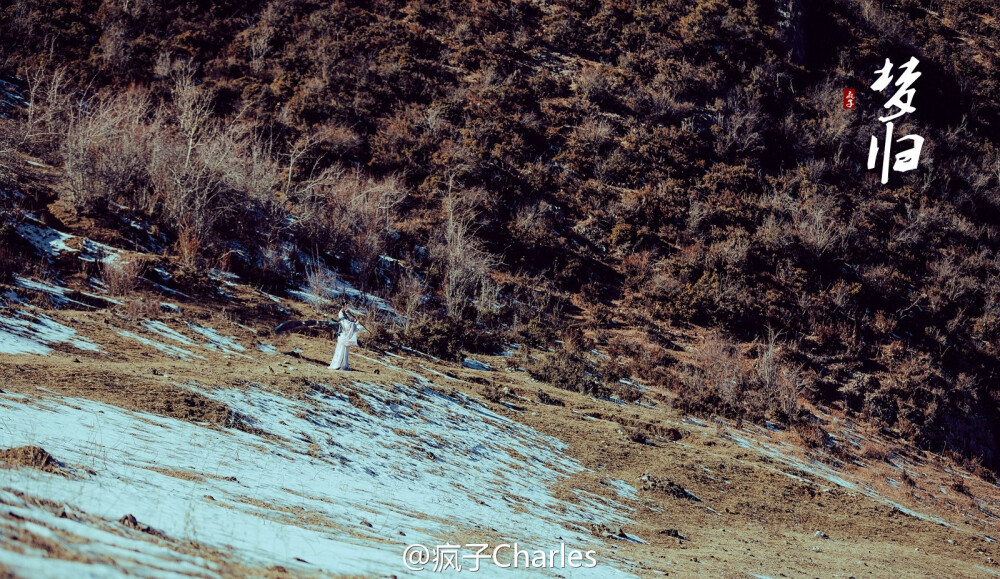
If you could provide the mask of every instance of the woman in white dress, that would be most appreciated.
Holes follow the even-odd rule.
[[[347,305],[345,301],[338,313],[339,330],[336,349],[329,368],[333,370],[350,370],[348,360],[349,346],[357,346],[357,324],[347,311]]]

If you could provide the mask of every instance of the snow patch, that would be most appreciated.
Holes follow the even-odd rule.
[[[198,359],[205,360],[205,357],[195,354],[188,350],[174,346],[157,342],[131,332],[123,330],[116,330],[119,335],[135,340],[143,344],[154,348],[162,352],[167,355],[183,360],[187,360]]]
[[[65,242],[75,237],[48,227],[35,225],[30,223],[20,223],[14,226],[18,234],[29,243],[41,254],[53,257],[57,256],[65,252],[76,252],[77,250],[67,246]]]
[[[28,302],[22,298],[13,290],[8,290],[2,294],[4,299],[11,303],[22,305]]]
[[[329,299],[325,298],[304,290],[297,290],[289,289],[286,293],[304,303],[315,305],[322,305],[332,303]]]
[[[462,366],[468,368],[475,370],[486,371],[492,371],[493,369],[491,366],[483,362],[481,362],[472,358],[465,358],[462,363]]]
[[[143,325],[149,330],[155,333],[179,343],[191,346],[197,345],[195,341],[174,330],[161,321],[146,320]]]
[[[38,253],[51,257],[56,257],[64,253],[77,253],[79,259],[86,261],[110,263],[120,258],[121,250],[94,241],[87,238],[82,238],[61,232],[45,225],[32,223],[19,223],[15,227],[18,234],[32,245]],[[74,248],[69,245],[71,241],[79,244],[81,249]]]
[[[820,462],[810,459],[808,463],[787,452],[783,452],[771,445],[758,442],[754,444],[750,440],[729,432],[725,435],[741,447],[754,450],[772,459],[776,462],[788,466],[816,479],[821,479],[843,488],[861,493],[869,497],[896,508],[902,512],[919,519],[928,520],[946,526],[952,526],[943,519],[937,516],[917,512],[881,495],[873,489],[866,485],[859,485],[846,480],[842,477],[831,467]],[[773,469],[777,472],[794,479],[810,482],[802,477],[786,472],[780,469]]]
[[[246,357],[250,357],[240,353],[245,352],[245,348],[237,342],[235,337],[225,336],[211,328],[185,322],[190,329],[199,334],[208,340],[208,343],[204,346],[228,354],[234,354]]]
[[[83,338],[77,337],[75,330],[60,324],[48,317],[41,314],[36,315],[20,311],[16,317],[9,317],[0,315],[0,353],[9,354],[34,354],[47,355],[51,350],[49,346],[59,343],[67,343],[80,350],[94,352],[101,351],[97,345]]]
[[[302,288],[298,290],[288,290],[288,294],[306,303],[315,304],[322,304],[344,300],[373,307],[379,311],[399,321],[400,316],[390,304],[378,296],[358,290],[339,275],[312,258],[302,254],[300,260],[314,269],[316,278],[322,281],[316,288],[311,288],[319,292],[310,291],[310,288]]]
[[[0,393],[0,412],[4,417],[0,447],[38,444],[66,463],[88,466],[95,474],[70,479],[30,469],[0,470],[0,488],[24,490],[52,501],[68,503],[74,511],[112,522],[127,512],[173,539],[201,541],[255,568],[281,564],[295,574],[386,576],[400,573],[404,546],[416,543],[434,545],[480,534],[545,550],[565,541],[570,549],[600,548],[600,542],[586,530],[590,524],[627,525],[628,506],[580,492],[577,500],[559,499],[548,489],[584,467],[564,455],[565,444],[493,412],[468,397],[450,397],[433,390],[396,384],[390,389],[359,382],[351,386],[367,408],[357,408],[347,395],[317,383],[308,395],[292,400],[265,387],[203,389],[204,394],[224,403],[270,434],[266,438],[231,429],[221,430],[83,399],[52,397],[36,399]],[[190,564],[213,576],[212,566],[194,557],[176,557],[176,567],[163,566],[171,556],[150,547],[129,545],[131,561],[141,551],[140,575],[169,575]],[[42,564],[63,565],[70,576],[81,570],[32,551],[16,553],[0,542],[0,562],[29,577]],[[114,553],[123,539],[75,528],[88,542],[64,542],[65,547],[75,553]],[[598,568],[574,570],[573,577],[632,577],[616,568],[628,565],[613,555],[601,556]],[[479,573],[489,577],[509,577],[508,570],[485,565]],[[124,575],[120,569],[106,569],[111,576]],[[156,547],[169,550],[169,541]]]
[[[612,488],[621,496],[630,500],[637,500],[638,498],[636,489],[624,481],[608,479],[606,480],[602,480],[602,483]]]
[[[67,293],[71,291],[66,288],[47,282],[39,280],[34,280],[17,276],[15,278],[15,285],[24,289],[35,291],[49,295],[52,303],[56,306],[63,306],[71,304],[87,309],[94,309],[94,306],[68,297]],[[82,291],[78,294],[109,304],[120,305],[123,303],[111,298]]]

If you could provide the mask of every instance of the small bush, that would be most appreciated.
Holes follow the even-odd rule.
[[[633,359],[633,375],[646,380],[654,380],[667,368],[674,363],[674,360],[664,348],[654,343],[649,344],[645,343],[639,345]]]
[[[555,406],[564,407],[565,403],[560,399],[551,396],[542,390],[538,390],[536,393],[536,396],[539,402],[543,404]]]
[[[967,496],[971,496],[971,492],[964,480],[961,476],[957,475],[953,475],[951,483],[949,485],[950,488],[956,492]]]
[[[661,434],[665,439],[672,441],[677,441],[682,439],[684,435],[679,429],[672,427],[667,427]]]
[[[916,482],[910,475],[906,470],[901,470],[901,479],[904,484],[909,487],[915,487],[917,486]]]
[[[794,427],[795,432],[803,443],[809,448],[821,448],[825,446],[830,439],[828,434],[821,426],[814,424],[801,424]]]
[[[208,276],[206,270],[196,267],[190,267],[180,264],[171,271],[173,283],[185,293],[207,295],[212,294],[217,287],[217,283]]]
[[[409,347],[442,359],[451,360],[457,358],[458,344],[455,324],[429,316],[420,316],[415,320],[411,321],[403,337]]]
[[[489,329],[467,320],[456,325],[454,334],[461,348],[471,353],[493,355],[502,349],[505,344],[509,342],[506,333]]]
[[[126,261],[116,259],[112,261],[104,261],[101,265],[101,278],[111,295],[123,297],[131,295],[138,285],[145,268],[145,263],[138,259]]]
[[[540,317],[536,316],[529,321],[527,325],[523,326],[520,330],[519,334],[521,343],[534,347],[540,347],[550,342],[553,338],[553,334],[550,327],[545,324]]]
[[[178,231],[177,238],[174,244],[174,251],[182,267],[192,269],[197,267],[203,244],[201,238],[194,228],[185,226]]]
[[[890,462],[892,454],[886,446],[870,443],[864,445],[863,449],[861,452],[861,457],[867,460],[875,462]]]
[[[381,317],[377,313],[374,307],[369,312],[361,316],[358,321],[365,328],[366,332],[363,337],[366,346],[374,345],[383,348],[389,347],[393,337],[391,329],[391,321]]]
[[[30,255],[31,250],[17,233],[16,226],[20,216],[14,209],[0,208],[0,282],[8,281],[12,279],[14,275],[25,267],[27,261],[25,256]]]
[[[495,383],[491,382],[481,388],[481,393],[484,398],[485,399],[491,402],[498,403],[502,401],[507,395],[506,389],[498,386]]]
[[[608,385],[609,392],[624,402],[628,403],[632,403],[636,402],[642,398],[643,394],[641,390],[632,386],[619,383]]]
[[[641,444],[649,444],[649,432],[645,428],[639,427],[631,427],[626,430],[626,436],[630,441]]]
[[[997,478],[995,473],[981,464],[977,464],[973,470],[972,469],[973,474],[989,484],[997,484]]]
[[[541,380],[561,389],[587,394],[600,395],[604,390],[589,371],[587,363],[583,353],[563,346],[552,355],[541,357],[527,368],[529,375],[536,379]]]
[[[624,366],[619,363],[617,357],[611,356],[603,361],[600,368],[601,374],[606,384],[613,386],[618,385],[620,380],[626,376],[626,371]]]
[[[132,298],[126,300],[125,304],[118,310],[123,316],[130,320],[136,321],[149,318],[153,318],[159,314],[159,306],[157,301],[138,298]]]
[[[20,254],[5,245],[0,245],[0,282],[7,282],[11,280],[20,267]]]
[[[731,417],[743,416],[747,409],[744,404],[749,377],[744,368],[744,359],[737,344],[720,334],[713,333],[706,337],[695,351],[693,363],[685,366],[680,370],[680,402],[682,409],[688,412],[711,413],[715,412]]]

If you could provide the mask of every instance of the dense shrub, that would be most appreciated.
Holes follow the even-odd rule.
[[[0,207],[0,282],[7,282],[13,279],[14,275],[20,273],[27,264],[27,256],[30,255],[30,250],[17,234],[15,227],[17,221],[14,212]]]
[[[676,385],[687,408],[795,421],[797,395],[836,404],[931,448],[955,448],[996,468],[1000,418],[994,369],[1000,364],[999,145],[1000,99],[996,54],[977,41],[953,42],[955,29],[976,39],[993,37],[997,6],[984,0],[937,2],[934,12],[888,3],[818,0],[786,12],[773,3],[714,1],[644,3],[558,2],[544,9],[529,2],[329,3],[306,0],[193,3],[128,2],[123,6],[76,1],[13,2],[0,8],[0,72],[17,76],[28,103],[0,122],[14,147],[64,167],[66,201],[84,214],[125,203],[170,235],[170,250],[189,272],[227,258],[242,276],[272,287],[299,281],[315,258],[353,274],[366,289],[395,294],[401,277],[386,272],[384,255],[408,262],[405,339],[448,358],[465,349],[488,351],[509,327],[528,345],[544,347],[570,319],[591,331],[638,328],[648,343],[625,353],[624,364],[652,383]],[[919,170],[894,176],[885,187],[864,165],[865,147],[874,130],[878,96],[863,90],[859,109],[845,112],[838,103],[842,87],[866,87],[885,58],[920,57],[917,110],[898,128],[927,138]],[[690,361],[672,353],[653,327],[705,328],[714,338],[698,346],[718,355]],[[534,371],[576,389],[585,382],[580,354],[559,350]],[[768,327],[783,336],[778,364],[767,362]]]
[[[455,330],[455,326],[447,321],[430,316],[422,316],[411,322],[403,336],[409,346],[417,350],[443,359],[452,360],[456,358],[460,342]]]
[[[562,389],[587,394],[602,395],[604,390],[591,372],[586,358],[583,352],[564,345],[556,350],[554,354],[540,357],[527,368],[528,373],[534,378],[548,383]]]
[[[128,297],[137,287],[143,274],[145,267],[144,261],[134,257],[130,260],[118,259],[103,262],[101,266],[101,278],[111,295],[122,297]]]

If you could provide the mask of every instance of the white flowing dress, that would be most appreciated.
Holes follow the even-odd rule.
[[[348,359],[349,346],[357,346],[357,323],[349,319],[342,313],[338,316],[340,327],[335,352],[329,368],[333,370],[350,370]]]

